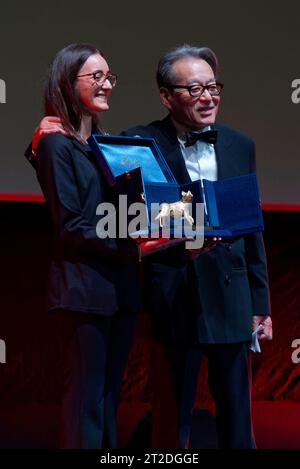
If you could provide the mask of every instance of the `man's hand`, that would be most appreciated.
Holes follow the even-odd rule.
[[[208,252],[215,248],[217,245],[222,239],[221,237],[210,237],[204,239],[204,243],[202,247],[198,249],[186,249],[186,251],[188,255],[191,260],[196,259],[198,256]]]
[[[253,332],[260,324],[264,327],[259,331],[258,332],[258,339],[263,342],[264,341],[272,340],[273,335],[272,326],[272,320],[270,316],[268,315],[254,315],[252,321],[252,328]]]
[[[61,120],[59,117],[51,116],[45,116],[40,122],[38,126],[35,130],[32,139],[32,150],[33,154],[35,154],[38,146],[38,144],[41,138],[48,134],[57,132],[61,133],[65,135],[69,135],[68,134],[65,130],[62,125]]]

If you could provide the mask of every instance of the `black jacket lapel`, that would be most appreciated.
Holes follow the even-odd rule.
[[[185,162],[180,149],[180,145],[178,141],[176,131],[174,126],[171,120],[170,116],[168,116],[160,122],[159,128],[160,132],[159,145],[168,164],[176,180],[180,184],[182,184],[191,182],[188,172],[186,168]],[[162,133],[164,138],[161,138]]]
[[[225,127],[218,124],[214,124],[211,128],[218,130],[218,135],[217,142],[215,146],[216,155],[218,170],[218,179],[223,179],[232,177],[237,176],[243,173],[241,166],[241,160],[239,148],[238,146],[234,144],[234,138],[231,131]]]

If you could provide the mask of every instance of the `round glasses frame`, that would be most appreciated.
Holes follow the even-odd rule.
[[[106,75],[104,72],[100,71],[98,71],[94,72],[80,75],[77,75],[77,78],[88,76],[92,77],[98,84],[103,84],[107,79],[113,88],[115,86],[117,82],[117,75],[114,74],[109,72]]]

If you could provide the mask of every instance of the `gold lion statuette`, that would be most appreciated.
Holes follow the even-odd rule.
[[[159,220],[159,227],[166,227],[166,219],[172,216],[177,219],[182,219],[187,221],[191,226],[194,224],[194,218],[190,215],[189,210],[193,198],[193,194],[190,191],[186,192],[182,191],[181,193],[182,197],[181,200],[173,203],[162,203],[161,205],[159,214],[155,218],[155,220]]]

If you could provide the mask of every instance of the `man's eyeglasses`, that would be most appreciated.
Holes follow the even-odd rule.
[[[104,72],[100,71],[96,71],[96,72],[84,74],[82,75],[78,75],[77,78],[81,77],[90,76],[99,84],[103,84],[107,79],[113,88],[116,85],[117,81],[117,75],[114,74],[109,72],[106,75]]]
[[[182,85],[170,85],[166,86],[166,88],[171,89],[187,89],[191,97],[199,97],[203,94],[205,90],[207,90],[211,96],[219,96],[223,88],[223,84],[219,83],[210,83],[212,84],[204,85],[192,85],[188,86]]]

